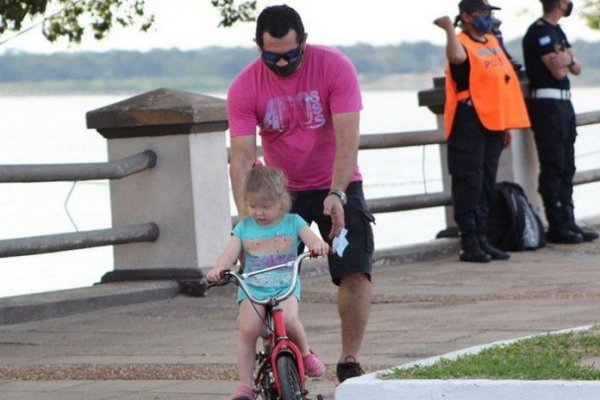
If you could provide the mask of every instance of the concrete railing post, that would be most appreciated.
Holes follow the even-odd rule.
[[[441,137],[444,135],[444,118],[443,116],[445,100],[445,81],[443,77],[437,77],[433,79],[433,88],[428,90],[418,92],[418,96],[419,106],[426,106],[436,116],[437,128]],[[448,167],[447,156],[447,148],[446,144],[439,145],[442,174],[443,193],[451,194],[451,180]],[[453,216],[453,206],[445,206],[446,228],[452,228],[456,227]]]
[[[497,175],[497,181],[506,180],[516,182],[523,187],[530,202],[538,212],[541,218],[544,219],[541,199],[537,191],[538,161],[533,134],[529,129],[512,131],[512,140],[510,148],[502,152]],[[443,120],[443,113],[445,101],[445,77],[438,77],[433,80],[434,88],[418,92],[419,105],[428,107],[437,117],[437,127],[441,135],[444,129]],[[444,192],[450,193],[451,189],[445,145],[440,145],[441,156],[442,176]],[[452,206],[447,206],[446,211],[447,227],[454,227],[455,223],[452,214]],[[521,75],[521,85],[524,93],[527,94],[527,83]]]
[[[110,181],[110,190],[113,227],[152,221],[158,225],[160,232],[159,238],[154,243],[134,243],[114,247],[114,272],[123,278],[118,280],[141,279],[138,275],[160,279],[189,276],[189,271],[213,264],[228,239],[231,227],[225,131],[227,127],[225,100],[187,92],[165,89],[157,89],[87,113],[87,127],[95,129],[108,140],[108,160],[115,160],[150,149],[158,155],[155,168],[124,179]]]

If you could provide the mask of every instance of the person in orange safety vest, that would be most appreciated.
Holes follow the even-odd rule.
[[[461,244],[459,260],[469,262],[488,262],[492,260],[506,260],[510,257],[508,253],[495,248],[489,243],[486,233],[486,222],[494,189],[501,150],[510,143],[510,129],[528,128],[530,124],[519,80],[511,63],[497,39],[491,32],[493,21],[491,12],[500,8],[489,5],[486,0],[462,0],[459,4],[459,13],[454,22],[447,16],[436,19],[434,23],[445,31],[447,36],[446,51],[448,62],[446,70],[446,98],[444,116],[449,171],[451,176],[454,217],[460,232]],[[456,34],[455,25],[461,24],[462,32]]]

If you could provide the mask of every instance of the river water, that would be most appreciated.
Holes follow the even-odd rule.
[[[0,153],[2,164],[106,162],[106,141],[96,132],[85,128],[85,112],[126,99],[128,95],[0,96],[0,134],[2,138]],[[66,232],[107,228],[111,226],[108,181],[86,181],[76,183],[0,184],[0,239],[6,239]],[[0,259],[0,297],[88,286],[98,281],[104,273],[112,270],[112,247],[97,248],[38,255]],[[366,198],[373,198],[442,191],[438,146],[412,148],[360,151],[359,162],[364,178]],[[361,130],[363,134],[435,129],[435,118],[427,108],[419,107],[416,91],[366,91],[364,95],[364,110],[361,115]],[[441,207],[416,211],[378,214],[375,227],[376,245],[379,249],[431,240],[444,226],[445,218]],[[580,127],[577,148],[578,169],[600,168],[600,152],[599,127]],[[597,202],[600,197],[600,184],[576,186],[575,196],[578,218],[598,214]],[[578,112],[600,110],[600,88],[575,88],[573,101]]]

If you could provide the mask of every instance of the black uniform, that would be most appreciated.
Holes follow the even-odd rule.
[[[458,103],[452,129],[452,133],[448,139],[448,160],[449,172],[452,178],[452,193],[454,212],[454,218],[462,234],[484,232],[486,228],[486,220],[489,213],[490,201],[494,188],[499,160],[503,147],[504,133],[486,129],[482,124],[470,100]],[[461,92],[469,88],[470,63],[468,59],[463,63],[459,65],[450,64],[451,75],[457,86],[457,91]]]
[[[571,47],[565,34],[559,25],[554,25],[540,17],[528,29],[522,43],[526,73],[530,82],[530,98],[526,101],[534,135],[540,164],[538,190],[543,200],[549,227],[549,241],[572,243],[580,242],[582,238],[577,238],[573,233],[581,234],[580,228],[575,225],[573,209],[573,177],[576,171],[574,146],[577,134],[576,127],[576,116],[570,97],[570,82],[568,77],[556,80],[542,61],[542,56],[557,51],[564,51]],[[552,241],[552,234],[557,239]]]

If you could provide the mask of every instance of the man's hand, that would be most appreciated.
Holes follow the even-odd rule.
[[[327,216],[331,216],[332,222],[332,227],[328,237],[332,239],[339,234],[339,233],[345,226],[345,218],[343,205],[340,198],[335,195],[328,195],[325,199],[323,205],[323,213]]]
[[[434,24],[439,27],[446,31],[454,31],[454,25],[451,19],[447,16],[443,16],[438,18],[433,21]]]
[[[466,61],[467,57],[466,50],[459,40],[456,34],[454,23],[448,16],[444,16],[438,18],[433,21],[434,25],[440,27],[445,33],[447,37],[446,48],[446,55],[447,59],[451,64],[458,65]]]
[[[571,60],[571,56],[568,52],[558,51],[553,52],[549,53],[542,56],[542,61],[549,71],[554,78],[559,80],[564,78],[568,75],[569,69],[568,65],[570,64]]]
[[[571,64],[571,60],[572,60],[571,56],[568,52],[564,51],[555,51],[554,53],[550,53],[549,60],[549,61],[554,68],[563,68],[567,67]]]

